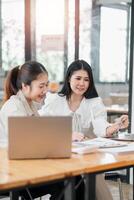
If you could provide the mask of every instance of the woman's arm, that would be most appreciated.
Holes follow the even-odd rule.
[[[85,137],[83,133],[76,132],[73,132],[72,137],[72,141],[82,141],[86,138]]]

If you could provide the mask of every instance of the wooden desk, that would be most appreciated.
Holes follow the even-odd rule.
[[[19,188],[24,188],[28,186],[33,186],[42,183],[44,184],[53,181],[59,180],[61,179],[66,180],[81,174],[86,174],[86,195],[85,200],[94,200],[95,184],[95,175],[102,172],[120,169],[134,167],[134,152],[125,154],[115,155],[109,153],[97,152],[82,156],[83,155],[72,154],[72,157],[69,159],[50,159],[28,160],[8,160],[7,155],[7,151],[4,149],[0,149],[0,192],[12,190]],[[89,186],[91,180],[92,182],[92,190],[90,191],[91,188]],[[71,199],[75,199],[73,195]],[[10,198],[15,200],[15,198]]]

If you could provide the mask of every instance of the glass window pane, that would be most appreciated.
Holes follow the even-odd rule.
[[[2,0],[1,7],[2,11],[1,12],[1,19],[2,17],[1,24],[2,36],[2,67],[4,70],[8,70],[16,65],[20,64],[24,62],[24,0]]]
[[[52,80],[61,81],[63,80],[64,70],[64,1],[62,0],[55,0],[57,1],[49,0],[37,0],[36,3],[36,59],[44,64],[48,70],[49,74],[49,79]]]
[[[69,15],[68,30],[68,64],[69,64],[74,61],[74,57],[76,56],[74,56],[75,48],[75,1],[73,0],[69,0]]]
[[[101,21],[100,42],[100,81],[113,82],[125,82],[126,75],[126,71],[127,65],[126,67],[127,51],[127,11],[125,10],[103,7],[101,9]]]
[[[92,10],[92,1],[82,0],[80,2],[80,26],[79,31],[80,29],[79,37],[80,35],[79,42],[79,57],[80,59],[84,59],[85,60],[91,64],[91,27],[92,23],[91,25],[92,20],[91,16]]]
[[[104,6],[103,3],[99,4],[99,1],[80,0],[80,24],[79,31],[80,29],[79,46],[79,58],[87,61],[91,66],[93,70],[94,79],[95,83],[99,96],[101,96],[106,106],[115,106],[119,105],[127,110],[128,104],[128,83],[126,83],[127,71],[129,59],[129,38],[128,34],[129,30],[128,10],[129,6],[125,2],[122,6],[122,3],[115,4],[111,1],[110,5],[107,0]],[[119,84],[118,82],[124,82]],[[104,7],[105,5],[108,7]],[[114,120],[114,116],[112,120]]]

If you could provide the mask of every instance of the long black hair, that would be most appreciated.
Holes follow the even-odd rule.
[[[63,86],[61,90],[58,94],[61,96],[66,96],[67,99],[69,99],[71,95],[72,91],[70,86],[70,82],[69,81],[74,72],[83,69],[81,70],[85,70],[88,74],[89,78],[89,83],[90,83],[88,88],[86,92],[85,92],[83,96],[88,99],[96,97],[98,97],[98,94],[95,87],[93,77],[91,66],[85,61],[83,60],[77,60],[73,62],[69,65],[69,66],[66,73],[65,80]]]
[[[44,73],[48,74],[47,70],[45,68],[41,63],[34,61],[29,61],[23,64],[24,65],[14,67],[8,74],[6,80],[4,90],[4,101],[8,100],[12,95],[16,95],[19,89],[22,89],[22,83],[26,84],[27,85],[31,85],[31,82],[34,80],[36,80],[38,75],[42,73]]]

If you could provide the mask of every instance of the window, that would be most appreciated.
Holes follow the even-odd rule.
[[[126,74],[128,66],[128,60],[127,62],[128,56],[128,23],[128,18],[127,20],[128,14],[126,9],[125,9],[105,7],[101,7],[100,31],[100,70],[99,81],[104,82],[126,82]]]
[[[37,0],[36,3],[36,15],[35,26],[36,34],[35,32],[36,37],[35,41],[36,41],[35,47],[36,51],[36,58],[39,62],[44,63],[44,64],[48,70],[49,74],[49,78],[50,80],[61,81],[63,80],[64,72],[64,1],[62,0],[57,0],[55,1],[51,0]]]
[[[69,64],[74,61],[75,49],[75,13],[74,15],[75,11],[75,2],[74,0],[70,0],[69,3],[69,13],[68,28],[68,64]]]
[[[24,0],[2,0],[1,3],[1,21],[0,25],[1,33],[1,55],[0,53],[1,59],[0,57],[2,68],[6,71],[15,66],[19,64],[24,62]]]
[[[90,65],[91,63],[91,34],[92,22],[91,24],[92,16],[92,1],[82,0],[80,2],[80,30],[79,47],[79,58],[82,59],[86,60]]]

